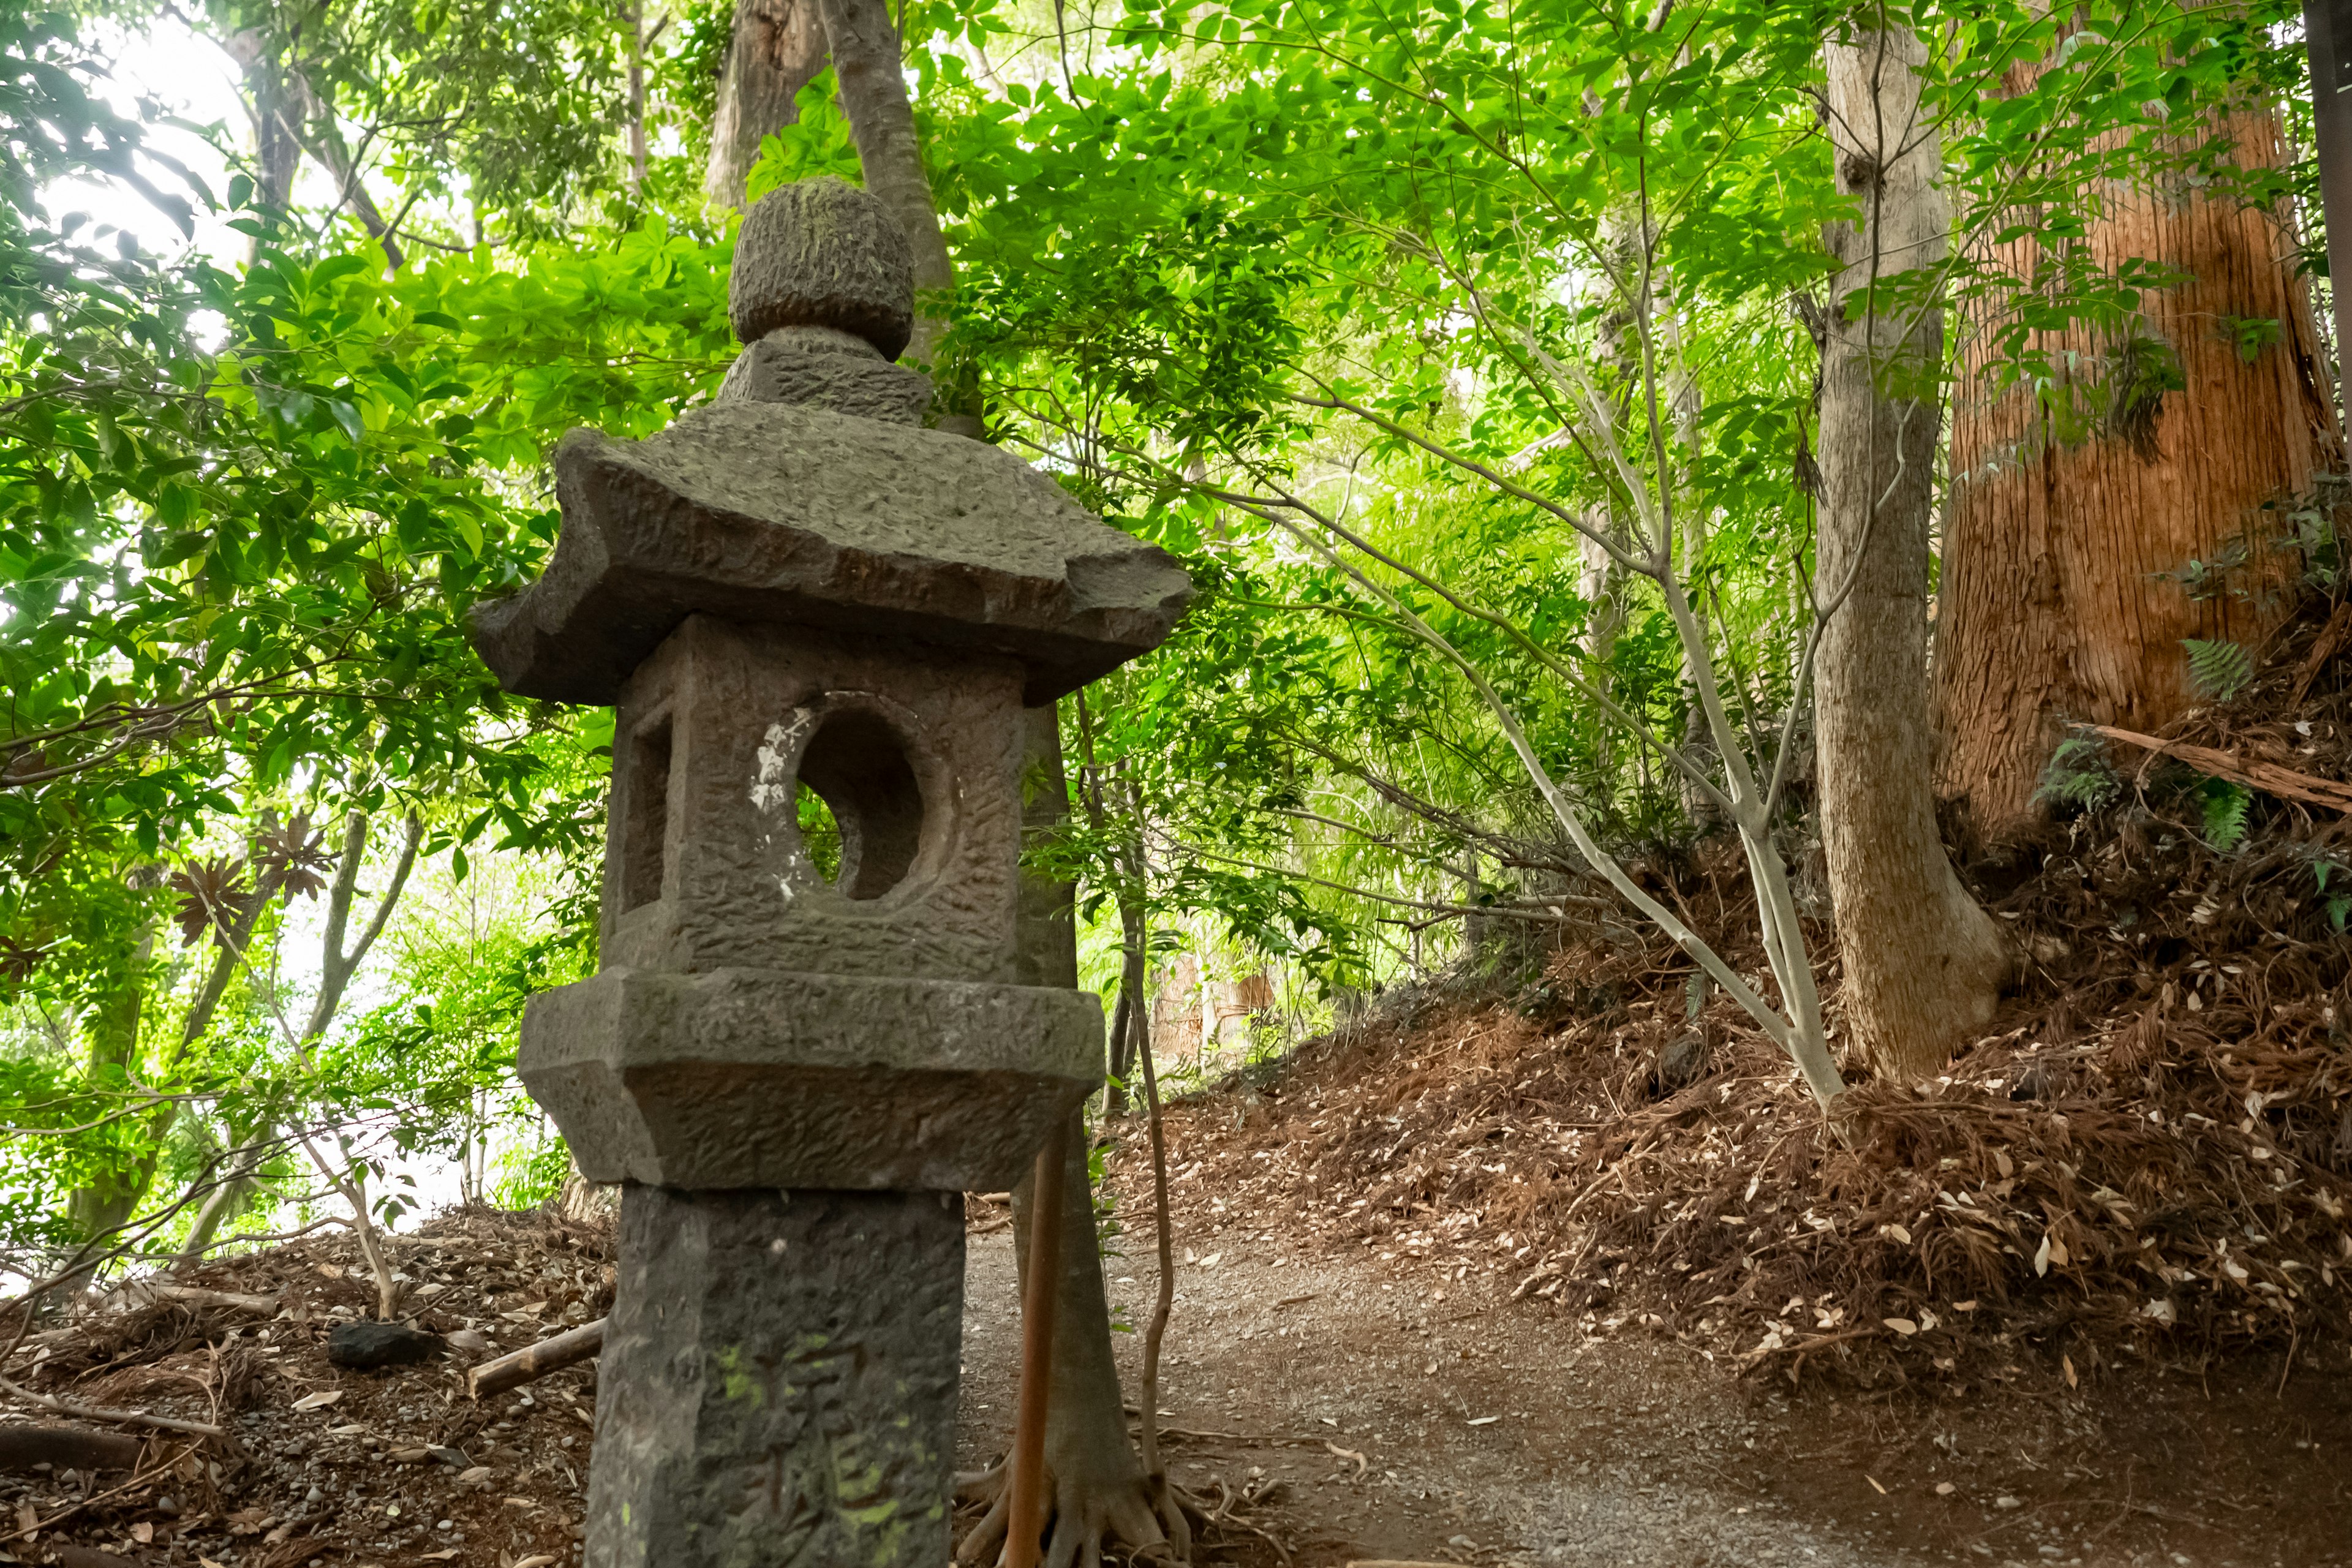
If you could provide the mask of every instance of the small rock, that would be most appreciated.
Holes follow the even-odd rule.
[[[1660,1055],[1654,1077],[1655,1092],[1661,1095],[1669,1094],[1688,1087],[1703,1077],[1706,1054],[1706,1040],[1702,1034],[1693,1031],[1680,1037],[1667,1046]]]
[[[2029,1067],[2019,1076],[2010,1092],[2011,1101],[2046,1100],[2058,1098],[2061,1089],[2054,1073],[2044,1064],[2037,1062]]]
[[[431,1458],[443,1464],[462,1469],[468,1466],[469,1460],[463,1451],[447,1446],[433,1445],[426,1449]]]
[[[321,1488],[314,1484],[309,1489],[305,1498],[306,1504],[315,1505],[324,1500],[326,1494]]]
[[[441,1355],[446,1347],[442,1337],[398,1323],[365,1321],[339,1325],[331,1331],[328,1341],[328,1360],[336,1365],[357,1369],[371,1369],[420,1363]]]

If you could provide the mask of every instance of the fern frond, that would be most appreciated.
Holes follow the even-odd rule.
[[[2036,792],[2039,800],[2086,813],[2101,809],[2120,795],[2123,785],[2107,759],[2103,741],[2077,734],[2062,742],[2053,753]]]
[[[2253,798],[2250,788],[2226,781],[2209,778],[2202,789],[2205,837],[2218,853],[2231,853],[2244,837],[2248,812]]]
[[[2228,701],[2252,681],[2253,673],[2250,656],[2243,647],[2233,641],[2188,638],[2182,644],[2187,652],[2192,685],[2199,693],[2214,700]]]

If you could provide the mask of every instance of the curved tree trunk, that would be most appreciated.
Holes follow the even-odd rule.
[[[1123,1394],[1114,1359],[1082,1112],[1076,1112],[1065,1143],[1066,1165],[1059,1224],[1062,1227],[1045,1458],[1053,1489],[1052,1530],[1088,1542],[1108,1534],[1136,1548],[1165,1541],[1152,1505],[1153,1493],[1125,1426]],[[1077,973],[1072,889],[1024,870],[1017,917],[1017,980],[1022,984],[1076,987]],[[1055,707],[1047,705],[1027,710],[1023,783],[1024,839],[1055,833],[1066,817],[1067,792]],[[1030,1228],[1034,1223],[1031,1176],[1013,1191],[1016,1253],[1025,1287]],[[993,1544],[985,1524],[966,1549]],[[1001,1510],[989,1521],[1002,1529]]]
[[[2015,837],[2041,818],[2034,793],[2066,719],[2154,731],[2194,702],[2181,639],[2231,639],[2252,650],[2288,614],[2295,561],[2270,546],[2281,528],[2261,515],[2263,502],[2311,488],[2313,474],[2337,460],[2336,424],[2308,300],[2276,216],[2181,191],[2111,193],[2109,217],[2092,227],[2090,246],[2104,268],[2137,256],[2193,275],[2188,283],[2145,296],[2143,333],[2178,356],[2182,385],[2156,403],[2152,422],[2116,421],[2071,443],[2051,402],[2018,392],[1995,400],[1962,392],[1950,441],[1954,485],[1945,539],[1934,695],[1943,745],[1937,790],[1957,803],[1970,836],[1989,843]],[[2038,334],[2038,345],[2092,367],[2071,391],[2095,405],[2111,396],[2123,346],[2078,332]],[[2234,115],[2222,128],[2244,167],[2277,165],[2283,153],[2275,113]],[[2243,550],[2247,562],[2221,594],[2191,600],[2177,576],[2190,560],[2211,563]],[[2243,354],[2232,329],[2245,321],[2271,323],[2275,335]],[[2030,240],[2008,258],[2022,273],[2037,263]]]
[[[824,68],[827,45],[817,0],[737,0],[730,42],[720,78],[704,191],[712,202],[739,208],[745,205],[746,183],[762,138],[797,121],[797,93]]]
[[[906,358],[926,372],[935,372],[949,323],[943,302],[954,287],[953,268],[930,190],[903,74],[900,40],[887,0],[821,0],[827,41],[835,70],[840,102],[849,121],[866,184],[900,223],[912,248],[917,311]],[[975,386],[941,381],[934,396],[935,426],[977,439],[984,434]]]
[[[1908,1079],[1937,1072],[1956,1045],[1990,1021],[2010,961],[1997,930],[1954,875],[1937,831],[1932,792],[1933,745],[1926,668],[1929,528],[1940,415],[1941,312],[1918,298],[1875,300],[1872,291],[1942,260],[1950,225],[1938,177],[1939,142],[1919,115],[1921,44],[1906,31],[1860,34],[1826,48],[1831,120],[1841,189],[1863,203],[1861,226],[1840,226],[1830,237],[1844,268],[1832,281],[1823,360],[1820,447],[1825,494],[1820,517],[1816,588],[1827,616],[1818,652],[1815,696],[1822,819],[1844,977],[1845,1015],[1853,1041],[1878,1072]]]
[[[1127,1430],[1121,1387],[1112,1352],[1110,1321],[1095,1219],[1083,1115],[1074,1111],[1066,1144],[1061,1241],[1045,1458],[1051,1486],[1053,1532],[1089,1542],[1108,1534],[1134,1548],[1156,1544],[1165,1540],[1141,1461]],[[1035,1217],[1030,1199],[1034,1175],[1013,1191],[1016,1253],[1025,1290],[1029,1237]]]

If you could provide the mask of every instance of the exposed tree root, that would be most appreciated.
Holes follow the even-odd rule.
[[[1188,1511],[1208,1517],[1207,1510],[1180,1489],[1141,1476],[1109,1479],[1063,1477],[1048,1469],[1049,1506],[1044,1527],[1043,1568],[1099,1568],[1107,1552],[1114,1551],[1134,1559],[1169,1564],[1188,1564],[1192,1559],[1192,1532]],[[980,1517],[957,1545],[956,1563],[968,1565],[999,1562],[1004,1545],[1009,1496],[1008,1466],[1001,1462],[986,1471],[958,1477],[957,1501],[980,1510]]]

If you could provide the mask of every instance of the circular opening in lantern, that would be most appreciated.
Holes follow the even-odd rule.
[[[844,707],[826,715],[801,754],[794,804],[803,852],[820,875],[850,900],[877,899],[902,881],[912,868],[921,847],[925,817],[923,793],[903,740],[881,716],[867,710]]]

